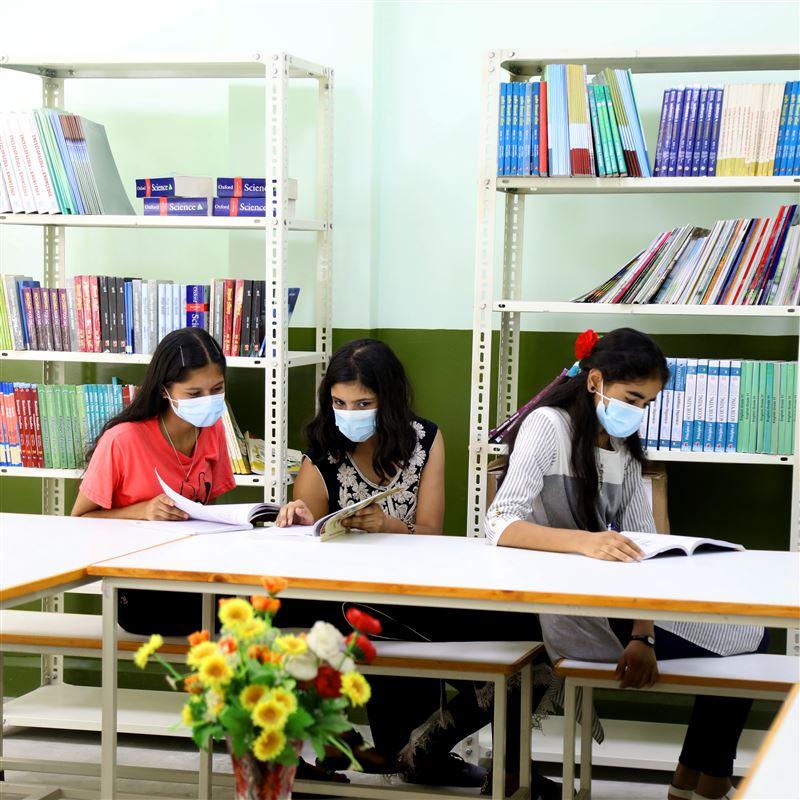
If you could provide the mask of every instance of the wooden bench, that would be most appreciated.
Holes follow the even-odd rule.
[[[688,658],[659,661],[659,682],[646,689],[634,689],[629,691],[647,691],[667,693],[704,694],[761,699],[781,700],[800,680],[800,659],[793,656],[765,654],[747,654],[718,658]],[[576,800],[588,800],[591,789],[593,689],[619,689],[619,681],[614,678],[616,665],[563,659],[556,664],[554,672],[565,680],[563,784],[562,799],[572,800],[574,787],[576,716],[577,717],[577,689],[582,689],[581,721],[580,786]]]
[[[505,797],[505,737],[507,713],[507,685],[511,677],[521,674],[521,719],[520,723],[521,789],[513,796],[520,799],[528,797],[525,787],[529,787],[531,742],[530,709],[532,698],[532,662],[542,647],[542,643],[501,641],[437,643],[415,642],[375,642],[378,656],[372,664],[358,667],[366,674],[493,682],[495,688],[492,798],[499,800]],[[0,658],[3,651],[43,654],[99,655],[102,648],[102,619],[101,615],[11,610],[0,612]],[[296,788],[298,792],[365,797],[363,784],[353,785],[299,781]],[[33,771],[58,771],[58,762],[44,762],[38,767],[31,760],[3,759],[0,738],[0,769],[25,769]],[[121,658],[131,658],[146,637],[134,635],[119,629],[118,653]],[[159,652],[171,660],[182,660],[189,648],[184,638],[165,638],[165,643]],[[408,787],[377,786],[370,788],[370,799],[392,798],[402,794],[408,797]],[[84,730],[100,730],[101,712],[98,689],[96,708],[92,708],[82,724]],[[442,798],[442,792],[424,792],[421,788],[412,794],[416,800]],[[96,765],[81,765],[81,774],[99,774]],[[446,794],[454,798],[473,798],[475,792]],[[172,719],[169,727],[164,728],[162,735],[175,735]],[[170,770],[170,779],[176,780],[179,771]],[[162,692],[143,692],[138,693],[164,696]],[[126,727],[121,717],[119,729],[124,732]],[[188,783],[192,775],[186,771],[184,777]]]

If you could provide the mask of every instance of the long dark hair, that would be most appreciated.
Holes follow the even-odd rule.
[[[213,364],[219,366],[224,378],[226,371],[226,361],[218,344],[204,329],[188,327],[174,331],[163,338],[156,348],[144,376],[142,384],[138,388],[130,405],[104,425],[101,434],[122,423],[140,421],[158,416],[165,410],[169,400],[162,395],[162,388],[185,381],[191,371]],[[88,463],[96,447],[96,443],[87,453],[86,462]]]
[[[587,375],[592,368],[601,371],[605,386],[616,382],[644,380],[656,376],[664,385],[669,377],[668,365],[662,351],[650,336],[631,328],[620,328],[607,333],[595,345],[590,354],[579,362],[580,371],[573,377],[565,376],[543,396],[534,408],[549,407],[563,409],[569,414],[572,428],[571,468],[579,486],[578,506],[580,515],[579,523],[586,530],[603,530],[596,511],[599,483],[595,449],[598,429],[594,397],[587,389]],[[639,433],[635,432],[624,441],[632,457],[642,464],[645,459]],[[521,419],[509,440],[509,460],[522,421]]]
[[[306,429],[310,457],[315,460],[331,456],[338,460],[357,446],[341,433],[336,426],[331,397],[331,388],[338,383],[358,382],[374,392],[378,398],[377,425],[377,442],[373,457],[373,468],[382,481],[393,475],[401,464],[408,462],[414,450],[416,439],[411,424],[414,417],[412,389],[402,364],[392,350],[382,341],[371,339],[359,339],[344,345],[334,353],[318,391],[318,412]]]

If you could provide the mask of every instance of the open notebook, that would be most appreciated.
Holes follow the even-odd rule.
[[[269,523],[274,522],[280,509],[279,505],[266,503],[203,505],[185,498],[165,484],[156,470],[156,476],[165,494],[174,502],[176,507],[188,514],[190,519],[183,522],[167,522],[171,526],[184,526],[197,533],[213,533],[252,529],[256,523]],[[353,530],[343,527],[341,521],[352,516],[359,510],[400,491],[401,487],[395,487],[375,494],[365,499],[323,517],[312,525],[294,525],[281,528],[272,525],[268,530],[277,534],[299,534],[312,537],[317,537],[324,541]],[[204,524],[198,526],[198,521]]]
[[[622,534],[637,544],[643,552],[645,560],[661,555],[685,555],[689,556],[704,552],[733,551],[743,551],[744,547],[742,545],[709,538],[652,533],[623,531]]]

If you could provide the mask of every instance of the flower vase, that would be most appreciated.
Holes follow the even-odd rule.
[[[240,757],[235,756],[231,750],[235,788],[235,800],[291,800],[294,780],[297,767],[268,762],[260,761],[249,751]]]

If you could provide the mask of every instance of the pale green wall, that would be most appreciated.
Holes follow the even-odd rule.
[[[141,58],[170,52],[198,56],[285,50],[335,67],[335,251],[334,320],[336,327],[467,329],[472,323],[475,198],[482,63],[487,49],[516,47],[554,51],[630,51],[635,48],[797,48],[800,7],[796,2],[327,2],[169,2],[146,0],[123,6],[95,0],[43,0],[37,4],[6,3],[0,35],[0,53],[110,54]],[[137,176],[173,171],[204,174],[259,172],[263,167],[263,95],[253,82],[77,82],[67,84],[67,107],[105,122],[126,186]],[[708,223],[719,217],[769,214],[787,197],[772,195],[663,196],[530,198],[527,203],[525,297],[566,300],[608,275],[659,230],[689,221]],[[164,270],[178,278],[232,274],[255,277],[261,270],[261,236],[253,233],[70,232],[68,264],[73,273],[83,269],[121,274]],[[290,173],[301,180],[299,213],[311,213],[314,206],[313,94],[307,85],[292,88]],[[292,282],[304,288],[295,323],[312,322],[313,237],[298,233],[291,238]],[[39,232],[0,230],[0,258],[4,268],[39,270]],[[667,75],[636,78],[641,111],[651,148]],[[0,71],[1,106],[25,108],[38,104],[38,82]],[[675,81],[748,80],[748,76],[674,76]],[[524,319],[525,326],[565,328],[565,320]],[[698,320],[679,330],[720,330],[721,325]],[[754,325],[752,332],[779,331],[777,326]],[[674,321],[659,329],[676,330]]]

